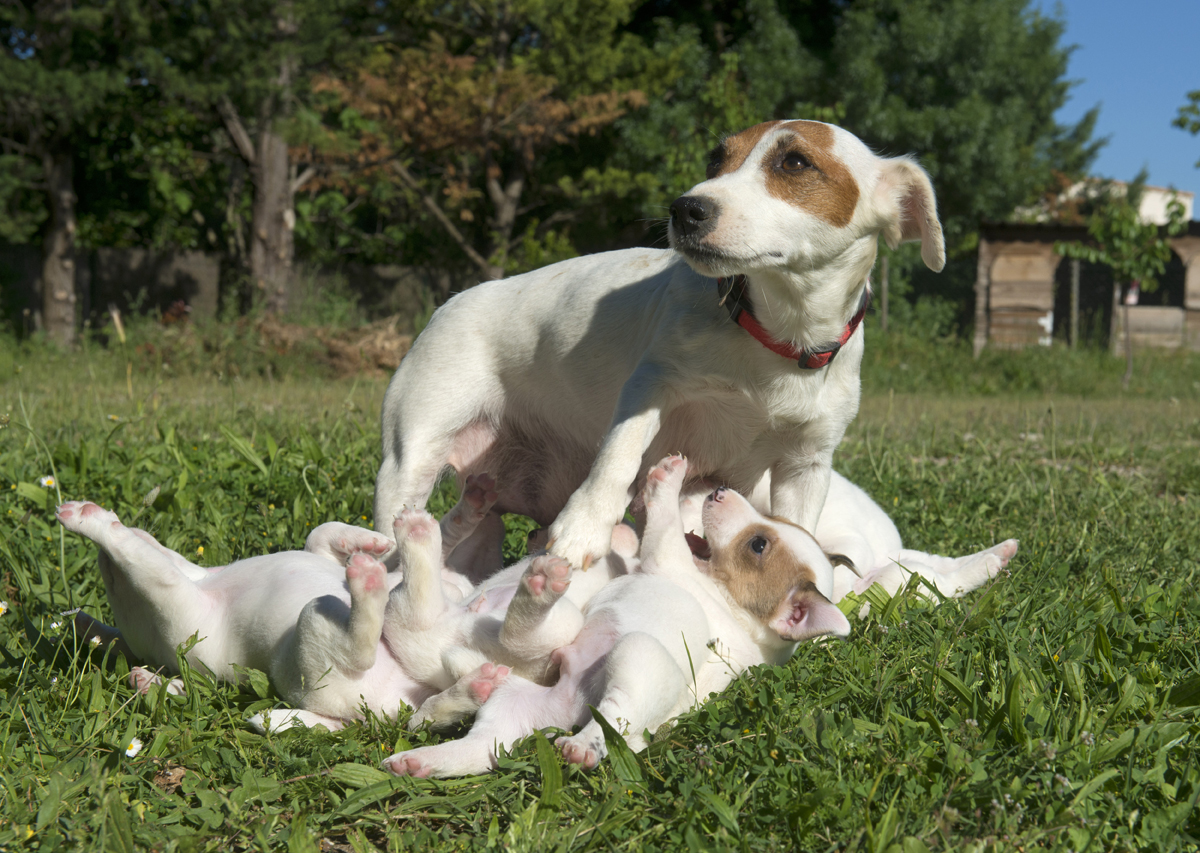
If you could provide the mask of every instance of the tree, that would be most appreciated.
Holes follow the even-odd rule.
[[[1200,134],[1200,89],[1187,93],[1188,103],[1180,107],[1177,116],[1171,124],[1185,130],[1193,135]],[[1198,160],[1195,167],[1200,168],[1200,160]]]
[[[155,46],[140,55],[147,78],[172,97],[212,119],[224,129],[230,151],[241,161],[234,173],[248,175],[253,195],[248,251],[251,280],[265,296],[265,308],[272,313],[286,312],[293,278],[295,215],[295,193],[317,174],[305,157],[311,148],[302,144],[310,137],[314,116],[309,106],[309,79],[318,70],[327,70],[362,46],[362,40],[382,23],[372,15],[381,8],[339,0],[188,0],[158,7]]]
[[[423,35],[414,42],[380,45],[351,75],[321,77],[315,88],[334,95],[342,132],[350,112],[360,120],[354,147],[331,144],[321,162],[333,167],[314,189],[331,187],[348,194],[372,193],[381,173],[399,182],[411,200],[466,257],[484,279],[497,279],[523,264],[513,251],[555,238],[550,227],[569,221],[574,215],[555,179],[554,152],[598,131],[644,99],[621,80],[617,66],[621,51],[612,38],[630,4],[629,0],[591,0],[571,5],[500,1],[466,5],[418,4],[413,17],[420,22]]]
[[[1112,271],[1123,313],[1126,361],[1123,385],[1128,388],[1133,372],[1132,340],[1127,296],[1132,285],[1137,284],[1142,291],[1153,292],[1157,287],[1157,276],[1162,274],[1171,255],[1170,242],[1162,236],[1163,227],[1141,220],[1138,210],[1140,187],[1144,180],[1143,174],[1131,184],[1126,193],[1110,193],[1106,203],[1101,204],[1089,218],[1088,227],[1091,242],[1064,242],[1056,244],[1056,251],[1069,257],[1107,265]],[[1168,223],[1164,228],[1168,235],[1175,236],[1185,228],[1183,205],[1175,198],[1168,204]]]
[[[42,232],[41,312],[36,321],[52,341],[66,348],[74,343],[76,331],[75,246],[77,231],[75,172],[75,149],[96,124],[103,121],[110,103],[129,88],[123,60],[126,47],[142,38],[142,22],[135,5],[121,0],[4,0],[0,5],[0,148],[4,178],[0,179],[0,235],[19,242],[30,239],[40,225]],[[39,205],[32,195],[40,192],[45,202]]]

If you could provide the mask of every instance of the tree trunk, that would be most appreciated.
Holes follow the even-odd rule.
[[[251,273],[256,286],[265,293],[265,308],[271,314],[282,314],[288,309],[291,295],[295,220],[293,183],[286,141],[270,125],[259,129],[254,165],[254,197],[250,254]]]
[[[1126,371],[1123,377],[1122,384],[1124,389],[1128,389],[1133,375],[1133,361],[1132,340],[1129,309],[1129,305],[1127,299],[1123,299],[1122,311],[1123,315],[1124,335],[1124,339],[1126,355]]]
[[[76,302],[74,244],[76,229],[75,211],[76,199],[73,188],[73,160],[70,152],[62,149],[50,149],[43,156],[43,166],[47,186],[50,217],[43,244],[43,258],[41,282],[42,294],[43,327],[49,339],[63,348],[73,347],[76,337]]]

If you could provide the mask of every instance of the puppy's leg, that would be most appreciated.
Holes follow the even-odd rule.
[[[596,707],[608,722],[623,735],[629,747],[637,753],[647,746],[643,733],[647,730],[652,732],[684,709],[688,701],[688,679],[659,641],[647,634],[636,632],[621,637],[608,655],[605,665],[605,685],[603,697]],[[592,719],[574,736],[561,738],[556,742],[566,761],[593,769],[607,754],[603,731],[598,723]]]
[[[145,695],[164,681],[161,675],[143,667],[137,666],[130,668],[129,679],[130,685],[138,694]],[[181,679],[175,678],[167,682],[166,693],[173,695],[187,695],[184,683]]]
[[[247,719],[248,725],[260,734],[274,733],[298,726],[310,727],[323,726],[332,732],[341,730],[346,725],[343,720],[303,710],[289,709],[276,709],[259,713]]]
[[[488,474],[482,473],[477,475],[469,475],[466,479],[461,497],[452,509],[443,516],[439,523],[442,541],[442,556],[444,562],[460,543],[474,532],[498,499],[495,480]]]
[[[500,684],[504,683],[511,671],[508,667],[488,662],[462,678],[449,688],[427,699],[413,715],[406,726],[413,731],[426,722],[430,723],[435,730],[445,728],[457,723],[477,712]]]
[[[424,510],[402,510],[394,523],[400,567],[404,574],[404,581],[392,591],[387,610],[387,624],[408,631],[427,630],[446,609],[441,574],[441,554],[440,529],[431,516]]]
[[[381,560],[395,548],[395,542],[383,534],[339,522],[327,522],[316,527],[307,537],[304,550],[328,558],[339,564],[344,566],[354,554],[364,553]]]
[[[508,607],[499,636],[500,644],[511,654],[522,660],[533,662],[548,657],[553,650],[567,645],[576,639],[584,623],[583,615],[573,603],[562,598],[570,583],[571,567],[564,559],[543,553],[531,560]]]
[[[101,548],[102,553],[138,593],[150,599],[156,598],[158,593],[208,577],[207,571],[190,563],[180,555],[164,547],[145,532],[128,528],[121,523],[115,514],[89,502],[68,502],[58,507],[56,515],[65,528],[89,538]],[[105,563],[102,559],[100,568],[105,569]]]
[[[1018,540],[1009,539],[990,548],[972,555],[958,558],[949,558],[906,550],[901,551],[897,561],[902,568],[920,573],[935,584],[939,592],[950,597],[958,597],[981,586],[1005,568],[1018,550]]]
[[[296,661],[304,691],[318,689],[323,678],[330,672],[354,676],[374,666],[383,628],[384,614],[389,595],[385,566],[375,558],[360,552],[351,557],[345,570],[351,601],[348,615],[343,620],[337,612],[323,604],[322,599],[314,599],[301,611],[296,628]]]
[[[423,747],[399,753],[384,760],[382,768],[395,774],[422,777],[445,777],[480,774],[496,769],[497,749],[509,746],[542,728],[552,726],[563,728],[570,726],[578,712],[577,694],[557,686],[550,688],[541,686],[511,674],[494,692],[480,709],[475,723],[465,738],[428,747]]]
[[[680,494],[687,467],[686,460],[679,456],[672,456],[664,459],[648,473],[643,493],[643,499],[646,522],[641,544],[642,571],[647,574],[667,574],[682,569],[689,573],[694,572],[694,562],[684,536],[683,522],[680,510]]]

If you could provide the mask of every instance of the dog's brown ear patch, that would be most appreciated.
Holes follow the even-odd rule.
[[[770,525],[752,524],[719,549],[713,548],[709,566],[710,576],[724,587],[737,604],[765,624],[775,616],[783,600],[797,587],[816,589],[816,575],[809,566],[801,562]]]
[[[782,126],[789,132],[781,135],[761,163],[768,193],[774,197],[801,208],[837,227],[845,227],[853,218],[860,192],[858,184],[845,164],[833,154],[834,132],[830,125],[808,121],[791,121]]]
[[[780,121],[771,121],[756,125],[741,132],[727,137],[710,152],[705,178],[711,179],[733,172],[740,168],[763,136],[779,125]]]

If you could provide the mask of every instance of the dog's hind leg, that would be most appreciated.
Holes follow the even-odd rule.
[[[400,567],[404,575],[403,582],[393,589],[388,605],[387,623],[409,631],[427,630],[446,609],[441,574],[441,547],[439,526],[426,511],[409,509],[401,512],[394,524]]]
[[[120,569],[128,581],[144,595],[153,598],[154,586],[172,586],[183,581],[200,581],[209,575],[207,571],[191,563],[180,555],[164,547],[146,532],[126,527],[119,520],[116,514],[90,502],[67,502],[57,508],[56,516],[65,528],[89,538],[99,546],[103,554]]]
[[[596,709],[623,737],[635,753],[647,747],[644,731],[654,731],[688,705],[688,679],[660,642],[648,634],[636,632],[621,637],[609,653],[605,665],[605,684],[602,698]],[[591,720],[576,735],[559,739],[556,744],[568,762],[593,769],[607,754],[603,731],[595,720]]]
[[[428,747],[423,747],[396,754],[383,761],[383,768],[395,774],[422,777],[446,777],[488,773],[497,766],[497,752],[542,728],[551,726],[567,728],[578,712],[576,692],[558,687],[543,687],[511,674],[480,707],[475,724],[464,738]]]
[[[462,496],[452,509],[443,516],[439,523],[442,540],[442,556],[444,561],[448,559],[455,548],[474,532],[487,515],[498,499],[495,480],[485,472],[477,475],[469,475],[464,483]]]
[[[504,524],[501,515],[495,512],[488,512],[479,521],[471,532],[460,539],[453,550],[445,558],[446,566],[460,573],[477,585],[503,568],[503,545],[505,534]]]
[[[353,675],[367,671],[374,666],[383,628],[385,610],[389,595],[385,568],[381,562],[364,552],[351,557],[346,567],[346,578],[351,600],[348,613],[328,604],[326,599],[317,598],[307,604],[298,618],[296,629],[296,655],[301,676],[310,687],[326,673],[332,671]]]
[[[494,690],[506,680],[511,671],[508,667],[488,662],[461,678],[449,688],[427,699],[414,713],[406,726],[413,731],[428,721],[435,730],[449,727],[474,714],[488,699]]]
[[[550,666],[548,658],[551,652],[573,642],[583,627],[584,618],[577,606],[563,597],[571,581],[571,567],[564,559],[543,553],[531,560],[508,607],[499,636],[500,643],[509,653],[524,661],[534,662],[544,660],[546,668]]]
[[[325,557],[344,566],[354,554],[363,553],[382,559],[395,548],[395,541],[383,534],[339,522],[327,522],[316,527],[307,537],[304,548],[305,551]]]

